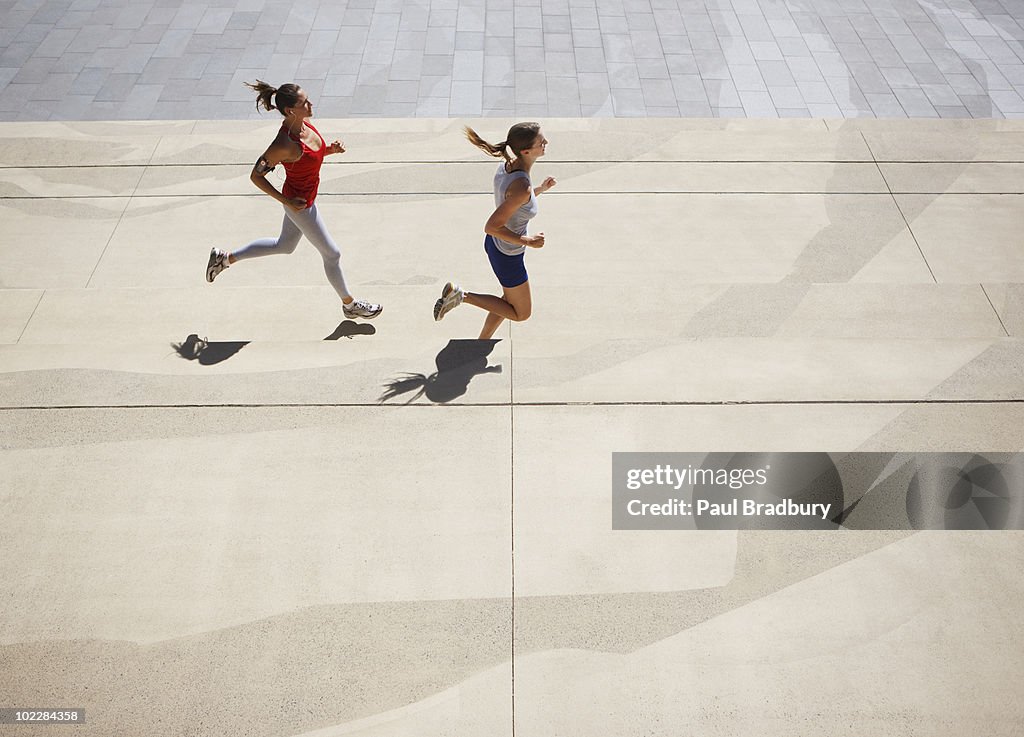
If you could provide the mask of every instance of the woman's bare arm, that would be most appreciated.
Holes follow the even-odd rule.
[[[486,223],[484,229],[486,233],[505,242],[534,247],[542,247],[544,243],[543,232],[533,236],[521,236],[508,229],[505,225],[515,212],[529,201],[531,192],[528,180],[524,179],[517,179],[509,185],[504,202],[495,210]]]
[[[256,187],[279,202],[297,210],[304,209],[306,204],[304,199],[300,198],[288,199],[265,177],[273,168],[286,161],[296,160],[296,152],[301,156],[301,149],[281,133],[260,157],[255,164],[250,175],[250,179]]]

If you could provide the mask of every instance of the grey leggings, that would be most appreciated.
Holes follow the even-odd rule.
[[[340,266],[340,251],[331,237],[318,213],[316,203],[304,210],[296,211],[286,206],[281,233],[278,238],[263,238],[250,243],[232,254],[236,260],[241,260],[275,254],[290,254],[294,252],[301,237],[305,236],[320,253],[323,259],[324,269],[329,282],[342,299],[351,297]]]

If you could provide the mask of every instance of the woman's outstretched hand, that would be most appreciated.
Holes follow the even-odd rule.
[[[336,140],[329,145],[326,154],[340,154],[345,152],[345,148],[343,142]]]
[[[539,194],[547,191],[556,185],[557,183],[556,179],[552,177],[548,177],[543,181],[541,185],[537,187],[537,194]]]

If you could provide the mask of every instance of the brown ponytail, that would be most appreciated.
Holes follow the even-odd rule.
[[[285,116],[285,109],[296,106],[300,89],[297,85],[289,83],[276,88],[267,83],[257,79],[255,83],[243,83],[248,87],[257,92],[256,106],[258,110],[261,106],[268,111],[275,109]]]
[[[511,160],[507,152],[507,141],[500,144],[491,144],[483,139],[471,128],[467,126],[463,128],[466,137],[472,144],[492,157],[503,158],[507,161]]]
[[[506,140],[499,144],[492,144],[484,140],[471,128],[465,126],[464,131],[467,139],[474,145],[489,155],[498,158],[503,158],[507,161],[511,161],[508,151],[518,157],[523,150],[530,148],[536,139],[541,127],[537,122],[522,122],[514,125],[509,129]]]

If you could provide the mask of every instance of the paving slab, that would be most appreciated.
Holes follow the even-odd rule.
[[[764,312],[768,322],[777,326],[775,334],[781,337],[835,337],[866,338],[873,337],[961,339],[983,337],[1003,337],[1002,327],[984,291],[978,285],[942,284],[881,284],[859,283],[843,285],[814,285],[799,290],[802,294],[791,310],[784,309],[785,299],[774,303],[783,308],[776,311],[767,306],[774,304],[766,300]],[[772,295],[770,290],[758,290],[761,296]],[[712,313],[708,316],[713,322],[716,316]]]
[[[373,405],[385,400],[393,402],[506,404],[510,398],[511,364],[507,325],[490,341],[465,340],[477,333],[484,317],[469,310],[459,312],[458,319],[437,326],[431,315],[433,290],[378,287],[371,296],[385,304],[385,312],[372,324],[344,320],[331,288],[217,289],[204,286],[189,293],[178,289],[48,290],[16,346],[2,346],[6,406],[50,406],[282,404]]]
[[[546,167],[557,166],[558,193],[599,192],[752,192],[884,193],[889,191],[875,163],[837,163],[657,162],[599,163],[545,162]],[[323,168],[319,195],[434,194],[483,193],[497,166],[492,161],[456,163],[333,164]],[[139,196],[248,194],[262,196],[247,178],[251,168],[247,165],[179,166],[148,167],[135,192]],[[65,190],[38,184],[34,190],[40,195],[58,196]],[[284,176],[275,171],[269,176],[279,189]]]
[[[205,284],[189,289],[49,289],[35,309],[32,321],[22,335],[21,344],[81,345],[118,343],[124,345],[151,340],[167,340],[179,335],[182,329],[193,326],[213,329],[215,337],[227,339],[247,338],[258,341],[287,342],[322,341],[325,329],[332,329],[344,319],[339,298],[329,286],[244,288]],[[393,287],[376,287],[373,296],[391,307],[374,322],[361,323],[394,340],[411,340],[414,335],[429,338],[428,328],[437,338],[449,332],[434,324],[431,313],[432,301],[416,299],[417,295],[410,290]]]
[[[86,123],[65,124],[53,123],[43,127],[33,126],[26,130],[26,126],[2,124],[0,134],[5,140],[4,151],[0,152],[0,166],[91,166],[145,164],[149,162],[162,135],[175,131],[186,131],[193,124],[177,125],[140,123],[100,124],[91,127]]]
[[[116,167],[38,167],[32,168],[18,167],[0,168],[0,198],[108,197],[131,197],[134,193],[146,168],[139,166],[120,166]]]
[[[557,163],[558,194],[581,192],[633,193],[644,192],[686,193],[691,192],[752,192],[771,193],[794,192],[821,193],[879,193],[888,191],[874,163],[773,162],[763,163],[733,162],[632,162],[612,165],[586,165]]]
[[[932,132],[924,131],[912,136],[904,134],[864,131],[863,135],[874,157],[880,161],[922,161],[935,162],[950,161],[979,162],[1019,162],[1024,156],[1024,132],[1017,131],[951,130],[947,132]]]
[[[858,133],[829,133],[822,121],[776,121],[752,127],[746,120],[649,120],[643,127],[629,126],[622,120],[553,118],[544,121],[544,131],[552,143],[545,161],[711,160],[740,161],[871,161],[870,153]],[[399,119],[367,121],[349,120],[313,120],[327,141],[339,138],[346,143],[345,162],[362,162],[478,160],[481,155],[462,135],[462,127],[468,124],[489,140],[500,141],[515,119],[415,120]],[[211,129],[199,123],[189,134],[163,135],[153,155],[152,164],[207,164],[222,163],[251,164],[273,139],[278,123],[272,120],[262,124],[238,122],[233,130],[218,126]],[[791,136],[796,130],[804,134],[797,140]],[[595,141],[588,134],[601,134]]]
[[[742,194],[572,195],[551,193],[549,200],[542,200],[536,228],[546,234],[547,241],[542,251],[529,254],[528,265],[546,285],[616,284],[638,288],[649,283],[651,272],[672,283],[815,282],[849,281],[868,269],[872,279],[884,281],[933,281],[905,221],[890,195],[794,194]],[[605,218],[598,224],[588,224],[588,213],[596,211],[630,213],[629,217]],[[580,258],[580,243],[586,243],[587,259]],[[575,222],[577,226],[567,232],[560,223]]]
[[[905,733],[893,724],[894,715],[907,708],[941,734],[951,734],[984,724],[986,733],[1011,736],[1024,715],[1017,707],[995,712],[974,696],[965,694],[946,676],[951,664],[994,698],[1012,698],[1007,680],[1020,669],[1020,624],[999,614],[1022,594],[1014,565],[1002,562],[1019,554],[1020,533],[979,539],[968,534],[918,533],[646,646],[621,653],[579,649],[553,649],[516,657],[516,732],[548,730],[561,734],[670,735],[682,730],[743,732],[755,725],[760,733],[772,735],[813,734],[856,735],[862,726],[880,735]],[[896,695],[870,673],[906,668],[916,674],[915,688]],[[980,660],[961,656],[966,651],[994,649],[993,656]],[[820,725],[822,705],[839,718],[828,728]],[[779,555],[793,550],[780,541]]]
[[[341,252],[345,276],[352,289],[377,286],[445,284],[455,270],[494,280],[482,255],[483,225],[493,201],[492,195],[481,195],[447,197],[435,195],[347,197],[327,195],[317,200],[318,210]],[[104,287],[193,286],[205,279],[205,266],[211,247],[234,251],[257,239],[279,236],[284,216],[283,206],[265,196],[195,197],[152,196],[132,198],[95,273],[93,284]],[[308,242],[302,241],[292,255],[277,255],[236,264],[218,278],[217,285],[244,286],[289,286],[326,284],[320,255]],[[445,222],[445,229],[424,228],[424,223]]]
[[[1009,119],[930,119],[924,118],[902,119],[885,119],[863,118],[839,119],[830,118],[823,121],[828,130],[849,132],[858,131],[880,133],[912,133],[913,131],[944,134],[954,132],[966,133],[979,132],[1024,132],[1024,121]]]
[[[500,375],[509,369],[500,347],[487,343],[480,347],[453,340],[442,340],[429,350],[397,358],[371,353],[369,358],[333,347],[315,351],[304,345],[285,344],[259,345],[247,341],[213,340],[190,333],[171,343],[155,343],[118,349],[120,367],[113,368],[95,348],[87,346],[56,350],[51,346],[23,347],[8,351],[4,344],[4,362],[12,368],[1,376],[5,406],[14,407],[206,406],[296,405],[339,406],[388,404],[506,404],[509,393]],[[172,362],[180,358],[196,363],[189,371]],[[208,368],[232,359],[231,367]],[[306,367],[294,368],[297,355]],[[162,356],[163,363],[155,367],[155,356]],[[233,359],[243,350],[245,358]],[[193,345],[202,338],[198,351]]]
[[[266,705],[245,707],[266,729],[293,732],[369,718],[447,693],[443,712],[456,723],[447,700],[470,694],[487,704],[497,735],[510,721],[510,668],[511,603],[508,517],[511,493],[508,459],[481,453],[476,475],[466,472],[461,490],[443,489],[448,460],[431,441],[420,444],[419,459],[409,455],[405,484],[375,469],[379,461],[344,439],[354,426],[388,436],[393,419],[370,410],[325,413],[185,410],[175,412],[89,411],[62,417],[63,442],[53,444],[49,417],[32,412],[7,416],[1,466],[17,485],[4,491],[5,506],[21,531],[6,540],[5,576],[22,594],[5,598],[3,691],[21,702],[49,689],[85,707],[92,734],[144,729],[149,734],[176,734],[212,694],[239,704],[255,697]],[[508,447],[508,408],[475,409],[470,413],[491,427],[494,447]],[[435,438],[438,418],[422,414],[401,421],[404,434],[418,425],[425,439]],[[224,714],[204,719],[205,728],[242,735],[236,716]],[[504,674],[476,686],[469,684],[489,669]],[[44,579],[24,566],[29,559],[49,570]],[[131,716],[138,698],[150,703],[148,714]],[[149,448],[160,456],[158,479]],[[464,441],[474,445],[485,437],[476,432]],[[220,461],[213,467],[207,461],[213,447]],[[68,511],[56,518],[51,504]]]
[[[1024,251],[1020,247],[1021,224],[1024,220],[1024,196],[1015,194],[997,195],[947,195],[935,198],[922,195],[907,194],[895,196],[937,280],[941,282],[1024,282]]]
[[[779,338],[839,338],[855,340],[876,338],[964,340],[1005,337],[998,312],[985,288],[975,284],[900,284],[868,283],[834,284],[671,284],[652,282],[645,290],[645,299],[624,303],[613,313],[600,311],[605,295],[582,287],[538,287],[535,309],[550,326],[552,340],[604,339],[610,336],[635,339],[656,338],[664,340],[736,337]],[[559,316],[568,313],[571,304],[577,312],[601,317],[583,325],[569,321],[559,324]],[[515,325],[518,345],[528,345],[544,336]],[[1010,311],[1012,293],[1003,296]]]
[[[514,382],[516,400],[526,402],[550,402],[556,394],[562,401],[632,403],[660,402],[697,403],[809,401],[899,402],[929,399],[951,401],[971,397],[988,400],[1020,400],[1022,391],[1011,383],[1017,378],[1023,347],[1013,339],[960,341],[724,338],[700,340],[678,340],[617,338],[602,341],[562,340],[556,352],[550,343],[533,346],[517,342]]]
[[[8,540],[5,566],[17,566],[17,560],[35,559],[52,573],[29,594],[6,602],[3,644],[54,637],[152,642],[211,631],[311,606],[390,601],[509,598],[510,464],[506,453],[480,453],[457,488],[444,490],[446,455],[437,452],[438,413],[411,408],[381,413],[367,407],[317,413],[220,409],[171,411],[100,410],[70,414],[63,423],[67,440],[30,443],[17,429],[38,437],[40,430],[25,426],[48,422],[46,412],[10,413],[3,454],[4,476],[13,481],[5,494],[5,506],[22,531]],[[463,452],[472,456],[471,446],[508,449],[509,408],[470,408],[449,420],[479,428],[462,438]],[[401,478],[375,472],[381,461],[349,441],[350,433],[391,434],[398,425],[413,444],[401,448],[408,462]],[[105,582],[83,583],[92,569],[109,570]],[[49,504],[77,512],[55,520],[48,511]],[[207,564],[211,556],[226,563],[211,579]],[[169,583],[178,592],[170,601],[163,591]],[[7,580],[22,576],[12,567],[4,573]],[[240,504],[254,511],[238,520]],[[29,611],[48,612],[44,617],[24,617]],[[36,502],[46,492],[47,508]]]
[[[0,258],[5,266],[0,275],[0,288],[86,287],[129,200],[125,197],[85,197],[73,199],[0,199],[0,215],[4,222],[4,236],[0,243]]]
[[[1024,167],[1017,163],[921,163],[909,164],[879,163],[879,168],[890,190],[895,193],[976,194],[1024,194]]]

